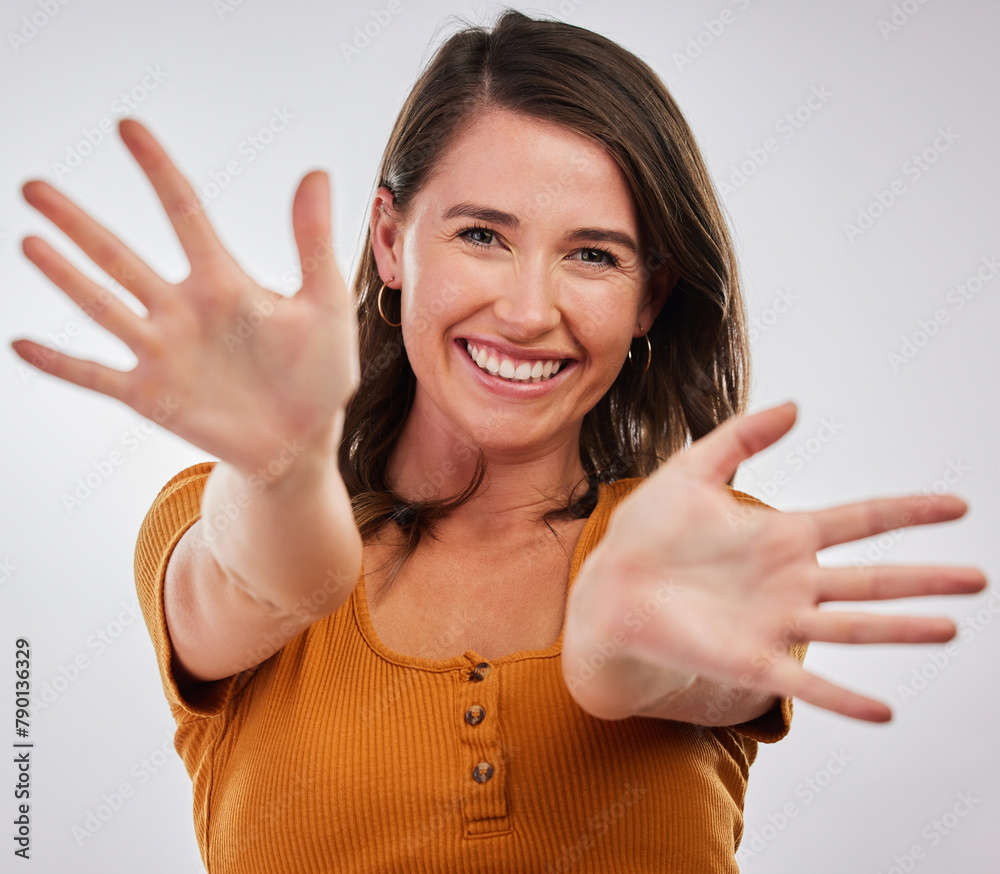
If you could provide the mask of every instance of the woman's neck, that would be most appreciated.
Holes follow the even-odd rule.
[[[484,447],[488,472],[477,493],[448,516],[447,527],[451,538],[475,540],[523,526],[534,527],[545,512],[565,505],[573,487],[577,498],[586,490],[586,475],[579,458],[579,429],[575,433],[570,429],[542,447],[496,446]],[[389,462],[388,479],[395,491],[410,501],[450,498],[464,490],[474,478],[479,448],[467,437],[420,416],[412,409]]]

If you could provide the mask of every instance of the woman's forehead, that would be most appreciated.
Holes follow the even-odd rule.
[[[476,118],[459,133],[440,158],[422,193],[425,209],[435,210],[440,219],[458,203],[474,203],[510,214],[520,220],[563,213],[574,214],[578,222],[628,224],[634,232],[636,217],[635,205],[626,178],[612,156],[597,141],[557,124],[508,111],[493,111]]]

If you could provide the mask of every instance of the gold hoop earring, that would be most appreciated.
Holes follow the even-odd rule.
[[[384,313],[382,306],[382,295],[387,286],[387,283],[383,283],[378,294],[377,301],[377,306],[379,313],[382,318],[389,326],[396,327],[400,326],[402,323],[393,323],[388,320]]]
[[[651,362],[652,354],[651,342],[649,341],[648,331],[642,335],[647,343],[647,362],[645,367],[642,372],[643,376],[648,370]],[[631,343],[628,352],[628,358],[633,367],[635,367],[632,357],[631,348]]]

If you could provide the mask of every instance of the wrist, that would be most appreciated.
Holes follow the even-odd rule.
[[[614,720],[645,714],[648,710],[659,709],[682,696],[697,680],[697,674],[657,664],[630,652],[626,635],[620,630],[607,638],[585,623],[568,621],[562,650],[562,667],[564,680],[571,695],[581,708],[595,717]]]
[[[342,411],[327,424],[308,433],[287,437],[277,436],[271,441],[271,445],[264,454],[257,452],[252,458],[230,465],[250,483],[254,491],[258,493],[291,487],[296,483],[324,479],[332,472],[339,470],[338,449],[343,431],[344,415]]]

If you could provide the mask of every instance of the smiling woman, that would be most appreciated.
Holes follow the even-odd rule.
[[[380,166],[352,296],[331,256],[330,193],[325,173],[308,173],[296,192],[292,217],[304,283],[289,299],[261,287],[242,271],[218,240],[193,189],[148,130],[133,119],[120,123],[120,136],[154,186],[192,266],[189,277],[172,287],[74,203],[42,181],[25,184],[24,196],[147,308],[141,318],[33,236],[23,251],[48,277],[134,351],[140,363],[127,374],[19,339],[15,351],[47,373],[118,399],[147,416],[171,402],[163,425],[219,459],[187,467],[164,484],[143,521],[134,553],[137,590],[177,729],[174,742],[193,781],[195,828],[204,863],[212,872],[432,871],[736,871],[748,776],[759,742],[776,742],[790,730],[792,695],[851,718],[883,722],[889,709],[802,668],[807,642],[943,642],[956,633],[949,620],[817,610],[825,602],[975,592],[985,585],[979,570],[948,567],[819,568],[816,551],[893,528],[958,518],[966,506],[949,495],[875,500],[813,512],[781,514],[729,486],[740,463],[780,439],[795,421],[791,404],[744,417],[747,365],[743,312],[732,246],[695,140],[662,82],[643,61],[594,32],[509,11],[492,28],[467,27],[448,39],[423,71],[396,121]]]
[[[638,257],[639,220],[624,174],[602,146],[561,126],[509,111],[496,110],[479,115],[443,151],[437,170],[414,198],[400,202],[388,186],[378,188],[372,212],[371,243],[380,276],[401,286],[403,340],[415,384],[414,398],[395,448],[394,491],[406,500],[416,496],[420,471],[440,468],[449,445],[437,437],[471,435],[478,449],[491,455],[491,482],[506,478],[512,464],[520,477],[529,474],[542,492],[586,479],[577,443],[582,418],[600,401],[623,368],[632,336],[642,336],[662,307],[668,290],[665,272],[651,282]],[[566,166],[578,167],[544,209],[536,206],[537,193]],[[444,495],[460,492],[470,472],[461,465],[443,484]],[[460,515],[454,506],[451,525]],[[544,462],[531,459],[541,451]]]

